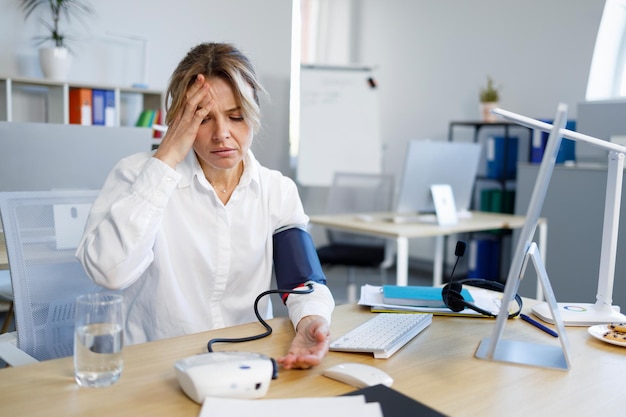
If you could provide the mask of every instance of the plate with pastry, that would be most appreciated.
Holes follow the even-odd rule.
[[[587,329],[590,335],[602,341],[619,346],[626,347],[626,323],[608,323],[610,324],[596,325],[592,326]]]

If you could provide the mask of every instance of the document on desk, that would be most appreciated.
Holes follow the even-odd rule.
[[[296,415],[300,417],[344,417],[350,415],[357,415],[361,417],[383,417],[381,406],[378,402],[366,402],[364,394],[355,396],[307,398],[273,399],[240,399],[209,397],[205,399],[198,417],[247,417],[251,416],[260,417],[292,417]]]
[[[409,306],[388,304],[384,303],[382,287],[367,284],[361,287],[361,295],[358,304],[371,307],[371,312],[424,312],[431,313],[435,315],[460,316],[477,317],[489,317],[467,308],[459,312],[454,312],[447,308],[423,307],[413,307]],[[497,315],[499,311],[501,303],[502,293],[474,287],[466,286],[463,288],[468,289],[476,305],[485,310],[490,311]],[[513,304],[510,308],[511,312],[515,311],[515,307]]]

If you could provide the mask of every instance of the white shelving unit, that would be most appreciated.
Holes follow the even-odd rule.
[[[163,91],[129,87],[54,81],[35,78],[13,77],[6,77],[0,76],[0,121],[35,122],[69,124],[69,94],[70,88],[86,88],[110,90],[114,91],[116,112],[115,121],[115,126],[134,126],[140,114],[143,109],[164,109]]]

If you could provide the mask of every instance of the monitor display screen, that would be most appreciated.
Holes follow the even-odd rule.
[[[396,204],[396,213],[435,213],[435,208],[430,189],[431,185],[440,184],[447,184],[451,186],[456,206],[458,212],[466,211],[470,209],[474,186],[481,156],[481,144],[477,143],[455,142],[424,140],[411,140],[407,146],[406,158]]]

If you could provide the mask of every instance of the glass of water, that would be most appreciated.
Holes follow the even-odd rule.
[[[104,387],[112,385],[120,378],[123,368],[122,350],[123,346],[123,322],[122,295],[109,292],[98,292],[80,295],[76,301],[74,357],[75,380],[79,386],[90,387]]]

